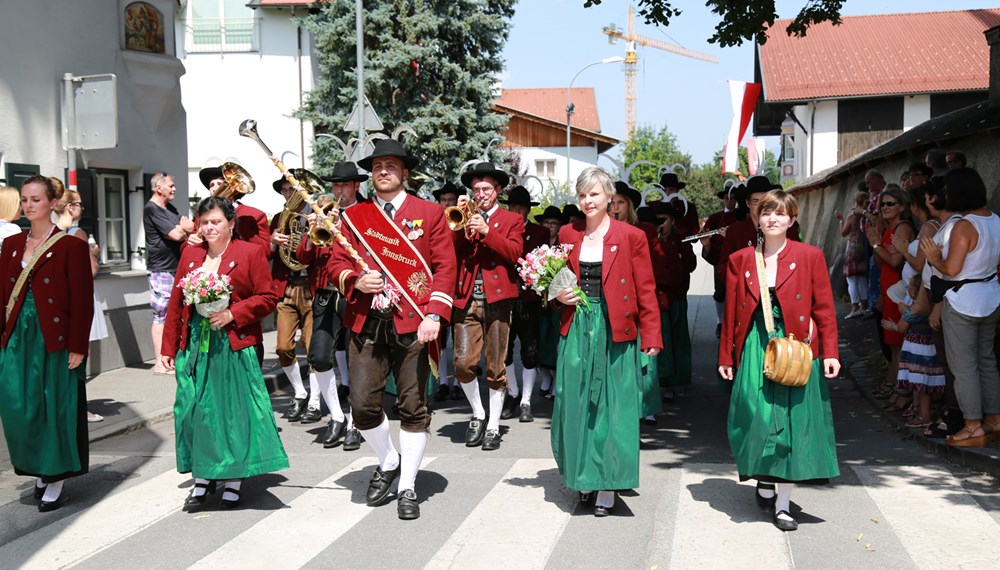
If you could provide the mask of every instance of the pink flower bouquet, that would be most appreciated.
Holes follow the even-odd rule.
[[[182,290],[184,297],[184,303],[188,305],[194,305],[199,314],[207,318],[212,314],[228,307],[232,288],[229,276],[216,274],[203,268],[199,268],[181,279],[177,286]]]
[[[585,310],[591,308],[587,297],[579,287],[575,275],[569,267],[568,257],[573,245],[566,244],[557,246],[542,245],[529,252],[525,257],[518,260],[518,273],[522,280],[524,289],[531,289],[549,301],[556,297],[567,287],[572,288],[574,293],[580,300],[576,307],[582,306]]]

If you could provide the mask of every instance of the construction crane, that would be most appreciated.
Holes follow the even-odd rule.
[[[636,120],[636,107],[635,80],[638,58],[635,48],[636,44],[650,47],[711,63],[718,64],[718,59],[711,55],[691,50],[675,44],[637,34],[634,30],[634,9],[630,4],[628,13],[627,26],[625,34],[613,24],[603,28],[602,32],[609,37],[609,43],[616,44],[618,39],[626,41],[625,72],[626,133],[626,140],[631,140],[634,133]]]

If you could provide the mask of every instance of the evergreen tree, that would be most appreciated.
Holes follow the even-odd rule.
[[[407,151],[420,159],[419,171],[454,180],[462,163],[482,156],[491,138],[500,138],[508,117],[492,111],[496,77],[503,69],[502,51],[509,32],[515,0],[367,0],[364,4],[364,87],[367,96],[389,133],[402,124],[414,129],[417,138],[403,137]],[[298,115],[312,122],[317,133],[328,133],[346,140],[357,135],[341,130],[357,100],[355,2],[322,2],[303,22],[314,38],[320,76]],[[334,162],[345,158],[336,142],[319,137],[314,146],[314,161],[319,171],[330,169]]]

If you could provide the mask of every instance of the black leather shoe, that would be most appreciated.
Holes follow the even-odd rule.
[[[466,434],[465,443],[467,447],[476,447],[482,444],[485,431],[486,423],[486,419],[477,419],[473,417],[469,424]]]
[[[594,517],[605,517],[610,515],[613,511],[613,507],[609,507],[595,506],[594,509]]]
[[[322,440],[324,448],[331,448],[335,447],[344,435],[345,431],[345,423],[341,421],[330,420],[327,430],[324,435]]]
[[[773,493],[775,490],[774,484],[770,483],[764,483],[758,482],[755,492],[756,503],[759,509],[766,512],[773,512],[776,501],[776,495],[772,495],[769,499],[764,497],[759,493],[759,490],[769,490]]]
[[[376,467],[371,479],[369,485],[366,495],[366,501],[367,505],[372,507],[379,506],[386,503],[389,496],[392,484],[400,473],[400,466],[390,471],[383,471],[380,467]]]
[[[596,498],[596,492],[590,491],[580,491],[579,494],[579,501],[581,505],[586,506],[593,504]]]
[[[444,384],[440,384],[438,388],[434,395],[433,400],[439,402],[444,401],[448,399],[450,392],[450,390],[448,386]]]
[[[350,451],[358,450],[364,439],[359,430],[354,428],[347,430],[344,439],[343,450]]]
[[[348,385],[339,384],[337,389],[338,393],[338,398],[341,403],[346,402],[348,398],[350,393],[350,389]]]
[[[38,508],[38,512],[50,512],[58,509],[67,501],[67,497],[65,493],[63,493],[53,501],[47,501],[43,500],[39,503]]]
[[[518,398],[511,396],[508,391],[505,395],[500,418],[505,420],[514,417],[517,406]]]
[[[215,493],[217,488],[217,482],[213,480],[206,483],[200,483],[196,482],[193,489],[184,502],[183,509],[186,512],[193,512],[200,509],[205,503],[208,495]],[[193,492],[197,489],[204,489],[206,492],[197,495]]]
[[[300,421],[303,424],[317,423],[322,417],[321,411],[317,408],[309,407],[303,415],[301,416]]]
[[[786,531],[795,531],[798,527],[798,523],[793,518],[789,521],[778,517],[783,514],[791,518],[791,514],[783,510],[773,514],[773,523],[779,530]]]
[[[286,419],[290,422],[296,422],[300,420],[307,407],[308,398],[293,398],[287,410]]]
[[[658,425],[658,421],[656,417],[654,416],[650,416],[652,417],[647,417],[643,418],[642,423],[647,426],[654,426]]]
[[[465,399],[464,390],[457,384],[451,388],[451,394],[449,399],[453,401],[463,400]]]
[[[398,518],[402,520],[413,520],[419,518],[420,514],[420,509],[417,496],[413,490],[408,489],[401,492],[397,500],[397,506]]]
[[[519,423],[530,423],[534,421],[530,405],[526,404],[522,404],[520,407]]]
[[[219,505],[221,509],[231,510],[236,508],[239,506],[241,497],[240,496],[240,491],[236,489],[227,488],[223,487],[223,497]],[[225,498],[225,493],[237,495],[235,500],[229,500]]]
[[[482,449],[487,451],[500,449],[501,437],[498,430],[487,430],[482,441]]]
[[[46,489],[47,485],[39,487],[35,484],[33,494],[34,499],[39,500],[43,497]]]

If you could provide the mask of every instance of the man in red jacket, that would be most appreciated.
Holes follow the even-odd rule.
[[[534,421],[531,411],[531,395],[535,384],[542,308],[540,296],[531,289],[525,289],[519,280],[520,296],[514,303],[506,360],[506,377],[508,381],[508,389],[500,419],[509,419],[519,412],[519,421],[523,423]],[[523,186],[517,185],[509,192],[506,200],[501,202],[506,204],[509,211],[523,217],[524,235],[522,256],[526,255],[536,248],[544,244],[548,244],[550,233],[548,229],[526,219],[532,208],[540,203],[531,201],[530,192]],[[515,368],[513,363],[515,338],[520,338],[520,356],[523,369],[522,378],[523,385],[520,391],[521,396],[518,403],[519,391]]]
[[[519,296],[516,268],[517,260],[522,255],[524,226],[522,217],[498,207],[499,194],[509,181],[509,175],[488,162],[482,162],[461,175],[461,183],[472,190],[475,201],[471,206],[473,212],[462,230],[453,233],[457,261],[459,265],[458,281],[455,299],[454,344],[456,375],[472,407],[473,415],[466,433],[466,446],[473,447],[481,445],[485,451],[500,448],[499,425],[507,384],[504,362],[506,357],[513,304]],[[483,407],[476,370],[479,360],[485,351],[486,377],[489,388],[489,416]],[[459,198],[459,207],[470,201],[466,195]]]
[[[437,342],[440,328],[451,316],[456,273],[454,250],[441,206],[404,193],[404,181],[419,161],[406,153],[399,141],[384,138],[376,143],[372,154],[358,161],[360,167],[372,173],[373,199],[345,210],[340,216],[342,231],[351,248],[335,247],[328,265],[330,275],[347,300],[344,323],[353,333],[348,343],[351,411],[355,425],[377,456],[379,464],[370,481],[366,497],[369,507],[387,503],[393,483],[398,477],[397,512],[400,519],[411,520],[421,515],[414,483],[429,437],[430,415],[427,406],[427,384],[430,373],[428,345]],[[392,446],[388,421],[381,404],[389,372],[394,375],[398,392],[400,427],[400,452]],[[359,268],[359,259],[369,266],[367,272]]]

